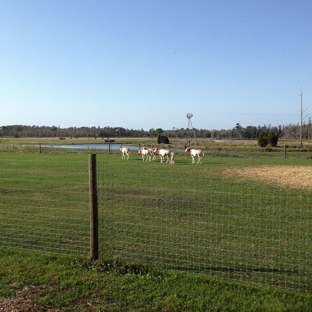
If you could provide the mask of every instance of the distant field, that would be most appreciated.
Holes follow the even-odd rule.
[[[0,144],[28,144],[32,143],[59,144],[67,144],[100,143],[105,143],[105,138],[71,138],[67,137],[63,138],[56,137],[40,138],[35,137],[23,138],[16,138],[0,137]],[[232,139],[198,138],[196,141],[193,137],[189,139],[185,138],[178,139],[174,138],[170,138],[170,145],[175,146],[184,146],[190,141],[193,146],[197,145],[200,147],[217,145],[220,146],[231,146],[254,147],[258,146],[257,140],[246,140]],[[157,138],[133,137],[119,137],[117,138],[110,138],[115,140],[115,143],[124,143],[136,145],[139,143],[151,145],[157,145]],[[282,147],[286,144],[290,147],[295,147],[299,148],[300,144],[299,140],[286,140],[280,139],[278,142],[278,147]],[[312,141],[303,141],[303,148],[312,147]]]
[[[279,140],[277,147],[272,147],[268,146],[264,148],[259,147],[256,140],[231,140],[225,139],[219,140],[207,138],[204,139],[200,138],[198,140],[178,139],[173,138],[166,147],[183,149],[190,143],[193,148],[202,148],[207,156],[222,157],[252,157],[285,158],[285,145],[286,147],[286,157],[302,159],[307,158],[312,158],[312,141],[303,142],[303,148],[300,148],[300,144],[298,140]],[[44,147],[40,149],[42,153],[55,153],[56,148],[48,148],[49,145],[59,145],[98,144],[105,143],[105,140],[100,138],[65,138],[61,140],[59,137],[51,138],[6,138],[2,137],[0,140],[0,152],[38,152],[40,144]],[[156,138],[114,138],[115,142],[113,144],[120,146],[124,144],[135,146],[142,146],[162,147],[164,144],[158,145]],[[105,153],[108,151],[96,149],[95,153]],[[73,153],[73,151],[61,149],[59,152]],[[89,153],[93,150],[81,151]]]

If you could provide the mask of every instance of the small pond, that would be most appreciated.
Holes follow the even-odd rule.
[[[45,147],[58,148],[77,149],[102,149],[109,150],[107,149],[114,150],[118,150],[121,146],[129,148],[131,150],[137,150],[142,149],[143,146],[137,146],[124,144],[110,143],[89,144],[88,143],[86,144],[71,144],[51,145],[46,145],[41,147]],[[184,151],[184,149],[171,148],[171,150],[178,152]]]

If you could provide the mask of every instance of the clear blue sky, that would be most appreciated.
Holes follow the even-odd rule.
[[[172,128],[188,128],[187,112],[193,113],[192,124],[197,129],[232,129],[238,122],[242,126],[283,125],[300,123],[300,89],[303,89],[303,106],[307,114],[312,111],[312,67],[312,0],[207,0],[203,1],[165,0],[101,0],[96,1],[62,0],[0,0],[0,101],[1,105],[0,126],[13,124],[66,127],[97,126],[123,127],[131,129]]]

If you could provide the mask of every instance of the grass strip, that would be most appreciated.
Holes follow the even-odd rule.
[[[211,279],[182,272],[152,269],[139,264],[122,263],[114,259],[101,259],[95,262],[90,262],[80,258],[37,252],[31,252],[5,248],[0,248],[0,296],[7,296],[16,295],[27,288],[25,295],[35,301],[40,305],[51,305],[63,311],[200,311],[311,311],[312,297],[308,294],[265,287],[250,287],[243,284]]]

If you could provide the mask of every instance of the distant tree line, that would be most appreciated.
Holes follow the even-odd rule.
[[[232,129],[211,130],[201,129],[175,128],[171,130],[164,130],[160,128],[154,129],[153,128],[147,131],[142,129],[128,129],[121,127],[76,127],[62,128],[55,126],[37,126],[15,125],[9,125],[0,127],[0,136],[5,137],[54,137],[69,137],[73,138],[82,137],[107,138],[130,137],[151,137],[160,138],[166,136],[170,139],[177,138],[192,138],[196,135],[197,138],[228,139],[258,139],[261,133],[267,133],[271,132],[277,135],[281,139],[299,139],[301,133],[299,124],[280,125],[276,127],[272,127],[271,125],[242,127],[238,122]],[[308,140],[312,138],[312,124],[310,118],[308,123],[303,125],[302,133],[303,139]]]

